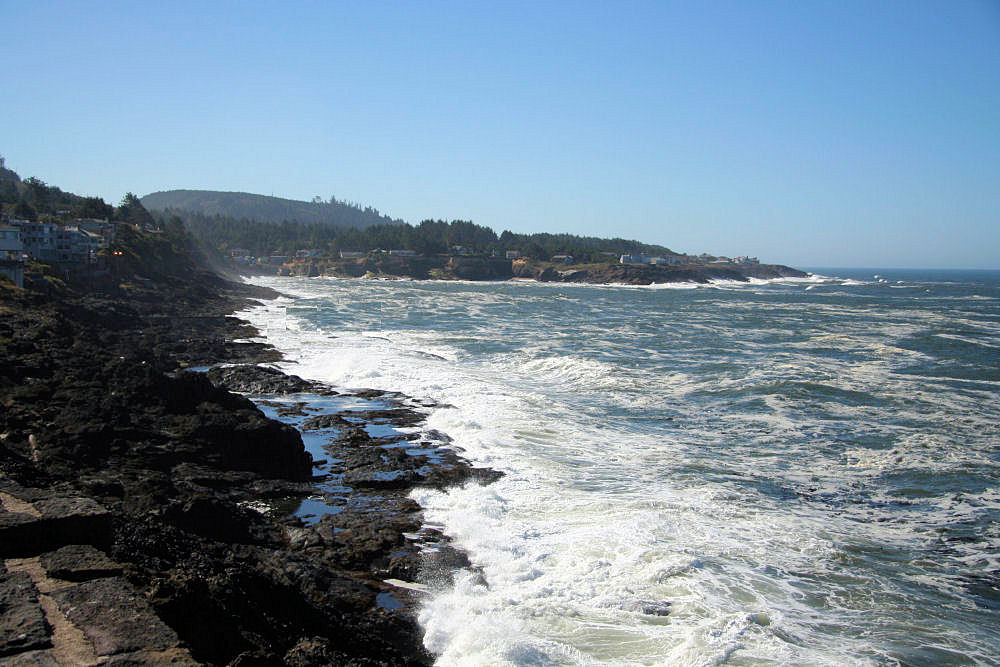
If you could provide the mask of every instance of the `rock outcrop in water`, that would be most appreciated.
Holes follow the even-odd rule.
[[[295,428],[268,418],[240,392],[330,394],[333,390],[275,371],[247,365],[206,374],[183,370],[224,361],[259,362],[278,358],[274,351],[258,344],[232,342],[252,332],[245,324],[225,315],[263,292],[186,269],[173,273],[122,275],[82,292],[55,284],[43,284],[46,293],[0,286],[0,660],[6,664],[229,664],[356,665],[429,663],[406,593],[382,582],[388,575],[411,580],[428,566],[419,546],[403,535],[421,530],[420,508],[404,496],[412,484],[444,485],[472,478],[489,480],[489,471],[474,471],[453,453],[436,464],[407,454],[390,457],[397,479],[385,489],[386,461],[368,454],[383,444],[352,425],[332,445],[344,454],[337,475],[381,497],[380,502],[353,506],[309,525],[273,509],[316,492],[316,466]],[[353,415],[358,423],[385,418],[417,423],[420,413],[398,409],[391,415]],[[343,415],[312,414],[316,428],[349,423]],[[440,542],[439,554],[450,551],[442,537],[424,530],[424,542]],[[463,565],[461,557],[452,557],[442,569]]]

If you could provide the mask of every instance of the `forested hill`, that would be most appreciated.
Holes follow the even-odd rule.
[[[332,253],[342,250],[405,249],[425,255],[445,253],[457,245],[473,253],[488,253],[515,250],[533,258],[546,260],[556,254],[570,254],[578,261],[606,261],[624,254],[675,255],[669,248],[619,238],[609,239],[545,233],[523,234],[504,231],[499,235],[492,229],[466,221],[426,220],[415,226],[407,224],[376,225],[363,229],[354,229],[322,224],[294,222],[270,223],[173,210],[153,213],[162,223],[177,217],[187,229],[207,247],[224,251],[238,248],[258,257],[274,253],[287,255],[306,248]]]
[[[163,211],[168,209],[206,215],[266,222],[292,221],[315,224],[326,224],[363,229],[375,225],[400,224],[401,220],[395,220],[370,207],[365,207],[337,200],[331,196],[330,201],[322,201],[318,197],[311,202],[301,201],[248,193],[199,190],[172,190],[152,193],[141,198],[142,205],[150,210]]]

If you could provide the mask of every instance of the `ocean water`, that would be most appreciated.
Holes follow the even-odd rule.
[[[467,283],[288,278],[254,279],[289,295],[243,313],[290,359],[287,371],[339,385],[394,390],[448,405],[429,412],[427,427],[449,434],[467,458],[506,473],[495,485],[414,492],[429,521],[454,538],[484,574],[459,573],[453,586],[435,585],[418,614],[440,665],[1000,664],[1000,272],[828,270],[803,280],[640,287],[521,283]]]

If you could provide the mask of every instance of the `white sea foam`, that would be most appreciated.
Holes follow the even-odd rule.
[[[858,617],[894,627],[913,621],[914,600],[871,564],[879,550],[918,551],[928,538],[927,505],[886,509],[897,499],[881,491],[883,477],[903,471],[939,476],[977,465],[978,450],[958,445],[999,435],[994,385],[956,394],[898,368],[935,362],[929,354],[900,344],[946,317],[912,308],[887,314],[872,306],[814,303],[812,293],[791,310],[751,291],[645,292],[605,286],[396,284],[322,280],[265,281],[298,299],[274,301],[247,313],[269,339],[296,361],[285,365],[291,372],[345,386],[395,390],[455,406],[430,412],[427,427],[448,433],[468,458],[506,473],[495,485],[415,492],[428,521],[441,525],[485,575],[459,571],[454,587],[435,587],[419,614],[428,645],[442,665],[511,664],[717,664],[724,661],[817,664],[880,662],[887,654],[876,638],[857,631]],[[967,521],[1000,504],[998,495],[983,492],[940,505],[950,521]],[[959,597],[964,589],[915,565],[906,572],[928,589]],[[990,640],[958,632],[950,641],[970,652]],[[669,616],[642,613],[643,607],[662,610],[669,601]],[[956,557],[974,559],[979,550],[965,546]],[[756,322],[753,328],[732,326],[736,316]],[[631,307],[625,294],[648,300]],[[640,309],[659,308],[655,318]]]

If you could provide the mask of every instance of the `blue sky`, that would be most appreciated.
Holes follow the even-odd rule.
[[[0,151],[11,168],[72,191],[117,202],[127,190],[139,194],[175,188],[238,190],[301,199],[336,196],[415,223],[425,218],[468,219],[494,228],[636,238],[687,252],[758,255],[763,260],[801,266],[861,266],[1000,268],[1000,0],[646,2],[229,2],[225,3],[43,2],[0,0],[5,60],[0,118]]]

